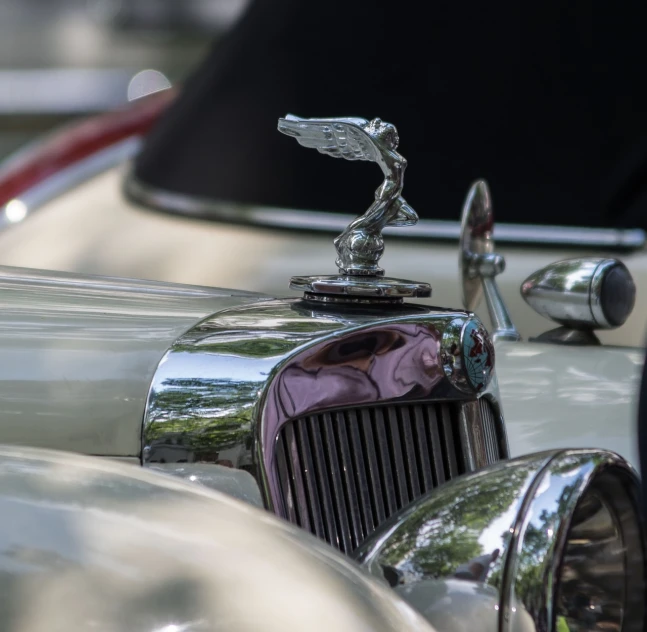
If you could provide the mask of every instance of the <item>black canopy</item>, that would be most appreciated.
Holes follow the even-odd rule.
[[[498,221],[604,226],[647,227],[647,111],[644,88],[647,39],[644,34],[646,4],[632,1],[607,5],[599,2],[427,2],[372,0],[258,0],[231,33],[217,45],[185,85],[179,98],[153,131],[135,165],[136,176],[146,184],[192,195],[276,206],[362,213],[382,177],[376,165],[335,160],[304,148],[276,131],[277,118],[289,112],[302,116],[377,116],[396,125],[401,137],[400,152],[410,161],[403,195],[422,217],[457,219],[470,181],[483,176],[490,182]]]

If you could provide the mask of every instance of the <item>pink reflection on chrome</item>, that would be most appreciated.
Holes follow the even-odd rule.
[[[429,398],[444,376],[440,353],[441,335],[432,324],[402,323],[363,329],[313,346],[290,360],[280,371],[269,387],[262,416],[263,459],[272,501],[277,512],[282,514],[282,503],[278,478],[274,466],[276,439],[281,426],[287,421],[330,408],[338,408],[398,401],[418,401]]]

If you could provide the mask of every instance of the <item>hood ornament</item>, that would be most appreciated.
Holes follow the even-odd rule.
[[[290,288],[305,291],[305,297],[313,300],[400,301],[405,297],[426,297],[432,295],[429,284],[385,278],[384,271],[378,264],[384,250],[383,229],[388,226],[410,226],[417,223],[418,216],[401,195],[407,161],[397,150],[399,139],[396,127],[377,118],[370,121],[360,118],[303,119],[289,114],[279,119],[278,130],[286,135],[294,137],[300,145],[315,149],[332,157],[377,162],[386,177],[375,193],[375,199],[367,211],[352,222],[334,241],[337,252],[338,276],[310,277],[292,277]]]

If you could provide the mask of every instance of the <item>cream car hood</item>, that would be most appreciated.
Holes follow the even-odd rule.
[[[141,429],[150,383],[160,361],[173,342],[196,323],[220,309],[260,300],[261,296],[242,292],[112,278],[96,278],[31,270],[0,267],[0,403],[0,441],[102,455],[141,458]]]
[[[544,449],[581,447],[613,450],[629,460],[636,469],[640,467],[637,440],[637,405],[642,368],[645,355],[642,350],[613,347],[567,347],[549,344],[500,342],[496,346],[496,366],[511,455],[515,457]]]

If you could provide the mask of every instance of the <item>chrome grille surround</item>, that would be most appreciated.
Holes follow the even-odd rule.
[[[161,360],[152,379],[142,426],[142,463],[180,476],[209,481],[205,484],[249,502],[262,505],[280,516],[288,516],[277,466],[277,438],[293,421],[330,412],[368,410],[385,406],[401,407],[444,403],[457,412],[461,451],[467,472],[488,463],[478,397],[487,397],[492,405],[493,419],[498,434],[499,456],[507,456],[505,430],[498,406],[498,389],[495,373],[478,391],[465,380],[465,331],[476,322],[479,332],[482,324],[471,313],[407,304],[389,307],[313,305],[298,299],[258,300],[249,304],[226,306],[179,337]],[[403,430],[401,451],[407,449],[409,439]],[[363,530],[368,531],[371,523],[365,522]],[[345,444],[352,446],[352,433]]]
[[[285,423],[278,433],[275,468],[278,476],[284,517],[347,553],[358,547],[369,534],[393,514],[438,486],[464,473],[497,462],[506,455],[491,401],[484,398],[471,402],[416,402],[342,409],[308,415]]]

